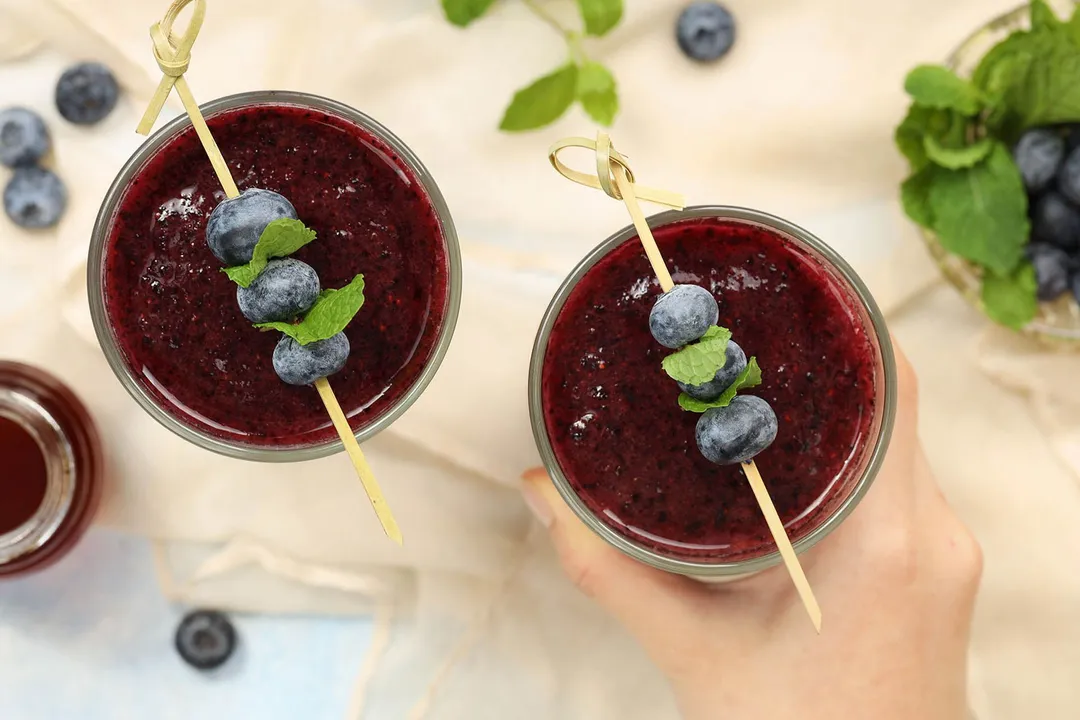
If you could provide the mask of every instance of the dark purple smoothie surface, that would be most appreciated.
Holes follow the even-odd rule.
[[[740,466],[716,466],[703,457],[694,442],[698,414],[683,411],[677,404],[678,386],[662,371],[661,360],[671,352],[650,337],[648,314],[661,291],[637,237],[616,248],[591,268],[571,293],[553,325],[541,373],[544,420],[559,465],[579,496],[598,518],[633,541],[675,558],[721,562],[748,559],[776,550],[768,529]],[[719,324],[728,328],[748,356],[755,355],[763,371],[763,384],[746,392],[770,401],[779,419],[777,440],[756,459],[779,513],[794,541],[818,526],[850,491],[871,443],[877,397],[875,347],[848,291],[817,260],[785,238],[756,225],[708,218],[677,222],[654,231],[656,239],[676,283],[696,283],[710,289],[720,305]]]
[[[448,256],[439,221],[427,193],[406,164],[386,144],[344,117],[298,106],[258,105],[221,112],[208,122],[240,190],[257,186],[279,192],[294,204],[301,220],[318,233],[317,239],[292,256],[315,267],[324,289],[342,287],[357,274],[364,274],[366,302],[346,330],[353,350],[344,369],[329,379],[354,430],[364,428],[393,406],[413,385],[433,354],[446,313],[448,286]],[[119,202],[107,243],[103,280],[109,321],[132,373],[163,408],[189,426],[234,443],[285,446],[316,444],[336,436],[315,389],[285,385],[275,374],[271,358],[280,333],[255,330],[237,309],[236,288],[205,244],[205,220],[225,195],[191,127],[166,144],[138,173]]]

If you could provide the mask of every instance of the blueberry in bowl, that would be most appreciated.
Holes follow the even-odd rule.
[[[1045,0],[1035,0],[979,28],[943,65],[922,65],[910,71],[903,84],[913,103],[895,132],[895,141],[911,170],[899,193],[905,213],[922,229],[927,246],[946,278],[992,321],[1048,341],[1080,341],[1080,306],[1070,288],[1080,288],[1080,32],[1080,6],[1070,18],[1059,17]]]

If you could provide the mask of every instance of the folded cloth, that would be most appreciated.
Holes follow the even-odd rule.
[[[530,523],[514,488],[523,468],[537,463],[525,404],[528,358],[538,321],[559,280],[589,248],[627,223],[620,204],[558,178],[543,157],[552,139],[593,132],[578,109],[541,134],[501,135],[494,129],[511,92],[564,61],[563,42],[511,0],[464,32],[444,22],[434,2],[322,0],[271,6],[261,0],[212,0],[187,77],[199,101],[260,87],[315,92],[352,104],[388,125],[423,158],[445,192],[465,243],[465,292],[456,339],[434,383],[410,411],[365,448],[406,535],[404,549],[386,542],[347,463],[338,457],[288,467],[249,464],[208,454],[173,437],[140,410],[114,380],[97,346],[87,312],[84,259],[96,209],[112,177],[140,141],[132,131],[159,77],[145,29],[166,9],[142,0],[0,0],[0,105],[27,104],[45,113],[56,140],[55,164],[71,189],[72,205],[58,229],[29,236],[0,219],[0,324],[3,355],[40,364],[71,383],[95,411],[110,455],[110,478],[100,522],[153,539],[164,593],[179,601],[266,612],[375,614],[381,627],[368,671],[360,679],[352,718],[670,718],[676,714],[666,686],[626,635],[562,579],[544,537]],[[589,47],[618,77],[623,109],[612,134],[644,184],[685,192],[692,202],[754,205],[804,224],[847,256],[869,283],[924,377],[923,408],[927,445],[947,493],[987,547],[987,582],[976,628],[976,709],[983,720],[1066,717],[1080,702],[1067,674],[1076,670],[1077,589],[1058,553],[1073,550],[1080,509],[1070,475],[1056,463],[1021,402],[977,374],[972,356],[956,357],[983,322],[946,290],[926,292],[937,276],[894,199],[905,168],[891,146],[891,132],[906,108],[899,80],[912,64],[941,57],[968,32],[1016,0],[880,3],[838,0],[776,4],[728,0],[741,25],[737,48],[719,66],[697,67],[680,56],[671,33],[682,0],[629,3],[620,29]],[[52,84],[65,64],[82,57],[103,60],[117,72],[127,96],[107,122],[91,130],[66,126],[51,106]],[[570,18],[574,4],[551,3]]]

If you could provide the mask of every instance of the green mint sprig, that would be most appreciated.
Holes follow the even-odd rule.
[[[712,380],[716,374],[726,363],[726,348],[733,334],[728,329],[712,325],[699,340],[682,348],[663,359],[662,366],[666,373],[675,381],[690,385],[698,385]]]
[[[305,345],[330,338],[344,330],[364,304],[364,275],[357,275],[349,284],[340,289],[332,289],[323,291],[314,305],[299,323],[273,322],[256,324],[255,327],[262,329],[275,329],[291,337],[301,345]]]
[[[1009,149],[1025,129],[1080,120],[1080,7],[1067,22],[1059,19],[1044,0],[1031,0],[1031,30],[1017,31],[986,53],[969,82],[941,66],[918,66],[907,76],[904,87],[914,102],[895,134],[896,145],[909,162],[911,173],[900,189],[905,213],[918,224],[934,231],[943,247],[983,268],[982,305],[990,318],[1010,328],[1023,328],[1038,311],[1033,269],[1023,256],[1030,234],[1028,201],[1021,177]]]
[[[741,390],[755,387],[761,384],[762,380],[761,370],[756,361],[756,357],[751,357],[746,366],[729,387],[716,399],[712,401],[703,401],[695,399],[685,393],[680,394],[678,400],[680,406],[684,410],[697,413],[703,413],[709,409],[727,407]]]
[[[316,236],[315,231],[308,228],[299,220],[284,218],[269,223],[262,233],[253,251],[252,259],[247,264],[223,269],[230,279],[242,287],[249,287],[264,269],[270,259],[284,257],[292,254],[314,240]]]
[[[525,6],[562,36],[567,45],[569,58],[566,63],[516,92],[500,123],[500,129],[511,133],[539,129],[557,121],[577,100],[594,121],[603,126],[610,126],[620,108],[615,77],[605,66],[589,58],[582,42],[586,36],[599,37],[606,35],[621,21],[623,14],[623,0],[576,0],[583,26],[580,31],[566,27],[537,0],[523,0]],[[445,15],[450,22],[464,28],[483,16],[496,0],[441,0]]]

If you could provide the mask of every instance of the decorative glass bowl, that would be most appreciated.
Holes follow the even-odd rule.
[[[962,77],[970,77],[987,52],[1013,32],[1029,27],[1029,6],[1026,2],[1022,7],[995,18],[974,33],[946,60],[945,65]],[[1071,294],[1067,293],[1051,303],[1040,303],[1039,314],[1023,329],[1024,333],[1048,344],[1080,347],[1080,306]],[[922,234],[930,253],[946,278],[979,312],[984,312],[981,298],[982,268],[946,250],[932,231],[921,227]],[[1076,3],[1072,0],[1060,0],[1049,4],[1060,14],[1072,11]]]

